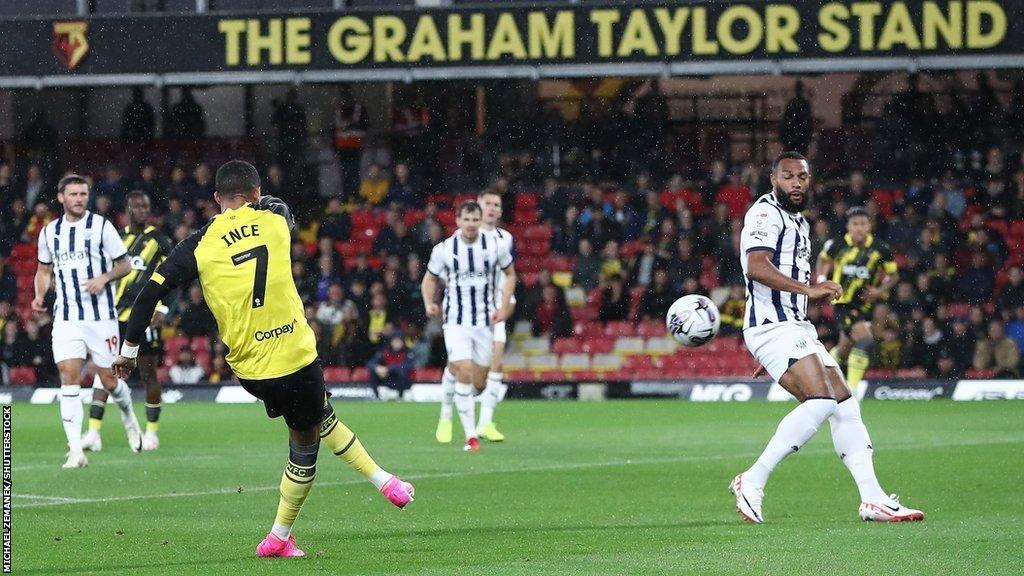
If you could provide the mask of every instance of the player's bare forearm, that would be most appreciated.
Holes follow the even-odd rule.
[[[816,264],[816,278],[828,278],[833,270],[834,263],[830,260],[828,260],[820,256]]]
[[[771,262],[764,256],[758,256],[769,252],[751,252],[748,261],[748,277],[753,280],[772,289],[782,291],[807,295],[808,286],[784,274]]]
[[[132,268],[130,263],[126,257],[122,257],[122,258],[114,262],[112,269],[106,273],[107,282],[115,281],[129,274]]]
[[[428,317],[439,314],[439,306],[435,301],[437,290],[437,276],[428,271],[425,275],[421,287],[421,292],[425,311]]]
[[[49,290],[52,280],[52,264],[48,265],[39,263],[34,278],[34,298],[32,304],[33,311],[37,313],[45,312],[45,308],[43,304],[46,294]]]
[[[511,311],[511,299],[514,293],[515,288],[517,284],[517,275],[514,266],[509,266],[509,268],[505,270],[505,276],[503,286],[503,296],[502,309]]]

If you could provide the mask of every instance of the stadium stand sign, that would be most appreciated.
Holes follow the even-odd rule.
[[[585,77],[611,75],[751,74],[894,70],[1019,67],[1024,47],[1024,0],[946,0],[894,2],[785,2],[709,3],[693,1],[640,4],[516,5],[427,9],[356,9],[337,11],[92,17],[86,20],[17,18],[0,21],[0,34],[11,49],[0,52],[0,87],[39,88],[49,86],[365,81],[507,77]]]

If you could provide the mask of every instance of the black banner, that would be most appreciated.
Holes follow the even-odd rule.
[[[420,10],[414,9],[245,15],[190,15],[127,17],[95,17],[85,20],[11,20],[0,22],[0,35],[7,50],[0,50],[0,79],[62,77],[70,84],[83,77],[99,75],[230,74],[238,81],[254,81],[269,72],[310,72],[313,80],[333,78],[329,73],[360,71],[371,79],[385,70],[465,69],[466,76],[480,75],[482,67],[519,76],[526,74],[509,67],[552,67],[544,75],[588,75],[603,64],[665,65],[668,73],[679,71],[672,64],[717,63],[734,72],[756,71],[755,62],[826,60],[815,65],[825,71],[871,67],[864,59],[882,60],[903,57],[1013,56],[1024,53],[1024,0],[963,0],[888,2],[867,1],[814,3],[790,1],[766,3],[661,2],[634,6],[599,5]]]

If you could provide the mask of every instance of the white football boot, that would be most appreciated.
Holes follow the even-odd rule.
[[[88,460],[83,452],[69,452],[67,458],[66,462],[62,465],[62,469],[85,468],[88,464]]]
[[[101,452],[102,448],[102,442],[100,434],[97,430],[90,429],[81,437],[81,443],[83,451]]]
[[[142,450],[143,440],[143,435],[136,415],[133,409],[121,412],[121,419],[124,426],[130,449],[134,453],[138,453]]]
[[[890,522],[923,521],[925,516],[922,511],[914,509],[901,505],[897,496],[893,494],[886,499],[876,502],[862,502],[859,509],[859,515],[863,521]]]
[[[159,439],[157,433],[148,431],[143,435],[143,440],[142,449],[145,451],[151,451],[159,449]]]
[[[764,523],[764,518],[761,511],[764,494],[763,487],[758,487],[743,482],[743,474],[741,473],[734,478],[729,488],[730,492],[736,496],[736,508],[738,513],[746,520],[753,523]]]

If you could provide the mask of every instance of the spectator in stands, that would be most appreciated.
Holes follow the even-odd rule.
[[[948,346],[943,345],[939,347],[934,356],[934,363],[927,364],[926,369],[927,374],[930,378],[955,381],[964,378],[964,366],[960,365],[957,361],[955,352]]]
[[[424,207],[423,217],[419,222],[415,223],[410,231],[410,235],[417,244],[425,246],[429,257],[429,252],[444,236],[443,227],[437,219],[437,212],[438,208],[435,202],[429,202]],[[431,227],[437,226],[439,233],[437,236],[431,234]],[[436,238],[438,242],[432,242]]]
[[[629,205],[629,196],[627,192],[623,190],[616,191],[613,210],[612,219],[619,230],[619,239],[624,242],[634,240],[640,236],[643,226],[643,222],[639,213]]]
[[[605,209],[600,206],[592,205],[579,216],[582,223],[579,236],[590,239],[596,250],[603,250],[606,244],[612,242],[616,243],[620,236],[620,229],[617,222],[609,218]]]
[[[207,201],[212,200],[215,186],[211,174],[210,167],[204,163],[198,164],[193,172],[192,179],[186,182],[182,197],[182,201],[185,206],[198,206],[199,201]]]
[[[188,347],[184,347],[179,352],[177,362],[169,368],[169,377],[172,382],[177,385],[190,384],[196,384],[205,378],[206,374],[204,369],[196,363],[195,359],[192,352]]]
[[[944,200],[944,208],[947,213],[955,219],[962,217],[966,209],[966,199],[964,191],[962,187],[952,172],[947,171],[942,178],[940,188],[935,197],[943,196]],[[933,206],[936,205],[933,198]]]
[[[186,196],[186,189],[189,184],[187,171],[181,165],[177,165],[172,168],[167,186],[167,193],[169,200],[177,199],[179,202],[184,200]]]
[[[332,338],[338,351],[337,363],[350,368],[364,367],[371,351],[368,335],[366,322],[362,319],[356,304],[347,301],[343,306],[342,322],[334,330]]]
[[[702,273],[703,265],[700,257],[694,253],[693,242],[688,238],[680,238],[677,243],[675,254],[668,262],[667,266],[669,271],[669,280],[670,284],[674,290],[681,290],[684,282],[687,278],[699,279]]]
[[[955,268],[949,264],[945,252],[935,252],[932,258],[932,265],[926,272],[931,279],[932,289],[941,294],[945,294],[947,298],[951,300],[958,299],[959,294],[957,290],[956,280],[957,272]]]
[[[551,251],[565,255],[570,255],[574,254],[579,240],[583,237],[578,222],[580,211],[575,205],[569,205],[566,209],[564,215],[560,221],[553,225],[551,244]]]
[[[342,322],[343,316],[343,312],[342,308],[345,303],[345,298],[344,289],[340,283],[332,283],[329,287],[326,301],[321,302],[317,309],[316,316],[317,320],[328,334],[333,333],[334,329]]]
[[[359,196],[366,207],[377,207],[383,205],[388,195],[390,182],[386,172],[381,165],[375,163],[370,164],[360,183],[359,190]]]
[[[348,213],[344,211],[340,199],[336,197],[331,197],[328,202],[318,230],[318,238],[328,238],[335,242],[345,242],[350,239],[351,231],[351,219]]]
[[[413,366],[413,358],[405,343],[403,335],[399,332],[394,332],[388,340],[369,361],[367,366],[371,382],[374,387],[382,386],[393,389],[401,395],[411,387],[411,373]]]
[[[1011,197],[1012,207],[1007,217],[1018,218],[1024,217],[1024,165],[1022,168],[1014,172],[1008,195]],[[1021,155],[1024,156],[1024,151]]]
[[[373,248],[375,253],[382,256],[396,256],[405,261],[414,251],[417,247],[409,235],[407,226],[399,216],[392,225],[384,227],[374,242]]]
[[[983,208],[989,217],[999,219],[1018,217],[1016,209],[1017,202],[1015,197],[1011,196],[1007,189],[1007,182],[1003,178],[991,177],[985,183],[983,187],[976,191],[974,200]]]
[[[50,210],[48,205],[43,202],[37,202],[33,209],[32,214],[27,223],[23,237],[24,241],[35,244],[42,230],[53,218],[53,214]]]
[[[548,177],[544,182],[542,194],[538,204],[538,212],[539,218],[543,223],[555,224],[564,213],[567,206],[566,194],[560,186],[558,180],[553,177]]]
[[[966,249],[984,253],[989,264],[996,270],[1001,269],[1009,254],[1009,250],[1001,234],[997,231],[986,227],[981,214],[974,214],[971,218],[970,227],[965,231]]]
[[[21,195],[25,202],[25,206],[33,206],[40,201],[49,199],[47,192],[47,185],[44,179],[42,171],[39,165],[32,164],[27,167],[25,181],[22,186]]]
[[[6,302],[13,305],[17,299],[18,287],[16,277],[9,268],[5,266],[6,258],[3,254],[0,254],[0,302]]]
[[[386,325],[391,321],[391,316],[389,312],[387,298],[383,291],[379,291],[371,296],[371,305],[368,315],[368,338],[371,345],[375,346],[380,344],[382,335]]]
[[[916,367],[931,367],[935,366],[939,351],[944,343],[944,335],[933,318],[925,317],[921,323],[920,328],[914,331],[912,339],[911,359]]]
[[[298,93],[296,87],[290,87],[284,100],[272,99],[273,108],[272,123],[276,129],[277,143],[276,161],[281,167],[288,179],[293,180],[301,176],[298,172],[306,154],[307,129],[307,121],[305,107],[299,102]]]
[[[212,359],[212,369],[208,379],[211,384],[224,383],[230,383],[234,376],[233,372],[228,365],[224,356],[220,354],[215,354]]]
[[[797,80],[794,89],[794,96],[787,104],[779,123],[779,139],[785,150],[795,150],[804,155],[810,143],[813,127],[813,115],[811,103],[803,95],[803,81]]]
[[[319,278],[310,274],[307,268],[306,262],[299,260],[292,261],[292,275],[300,298],[305,305],[316,301],[320,280]],[[328,269],[333,271],[333,263],[329,255],[321,256],[322,261],[325,257],[329,262]],[[328,284],[337,279],[333,274],[329,277]]]
[[[30,365],[32,360],[28,357],[29,351],[24,336],[16,319],[10,319],[4,324],[2,339],[0,339],[0,374],[2,374],[2,381],[4,385],[10,385],[9,369],[13,367]]]
[[[995,281],[994,272],[991,266],[987,264],[985,255],[981,252],[972,252],[971,257],[971,263],[970,268],[959,275],[958,282],[959,291],[966,302],[981,304],[986,303],[991,299]]]
[[[204,299],[202,290],[199,285],[195,284],[189,288],[187,301],[179,305],[181,310],[178,325],[178,330],[187,337],[208,336],[214,334],[216,330],[216,325],[212,314]]]
[[[957,318],[950,322],[948,334],[945,339],[946,343],[954,358],[958,366],[965,368],[972,364],[976,348],[976,344],[977,338],[971,330],[968,322],[961,318]]]
[[[611,240],[602,248],[601,275],[601,279],[608,279],[614,276],[624,276],[626,270],[625,265],[621,257],[618,242]]]
[[[1005,320],[1009,320],[1012,316],[1014,310],[1019,307],[1024,306],[1024,274],[1019,266],[1012,266],[1007,273],[1007,282],[1002,288],[996,302],[996,309]]]
[[[909,317],[911,311],[915,308],[922,307],[923,305],[915,290],[913,285],[908,281],[901,281],[897,284],[895,297],[889,303],[890,309],[898,315],[905,317]]]
[[[104,177],[95,184],[90,199],[94,207],[98,203],[100,198],[107,198],[114,209],[118,211],[124,210],[123,209],[130,182],[125,178],[118,167],[114,165],[111,165],[106,168]]]
[[[628,290],[624,285],[624,279],[618,273],[607,278],[604,285],[599,313],[599,320],[603,322],[626,320],[629,316],[631,302],[631,298]]]
[[[746,304],[745,289],[743,285],[736,284],[729,287],[729,293],[728,297],[719,307],[721,319],[721,333],[727,335],[741,334],[745,324],[745,308]]]
[[[138,178],[131,185],[131,189],[144,191],[150,198],[154,209],[157,214],[163,214],[167,209],[168,199],[166,189],[163,183],[158,180],[155,170],[152,165],[146,164],[140,167]]]
[[[637,254],[627,263],[630,273],[629,284],[635,286],[647,286],[652,283],[655,270],[668,266],[666,260],[657,255],[654,245],[647,236],[641,239],[642,245],[642,250]]]
[[[538,305],[531,309],[532,322],[531,330],[534,337],[546,336],[552,338],[568,337],[572,335],[572,318],[568,308],[563,290],[551,283],[542,288],[541,299]]]
[[[722,185],[715,197],[717,203],[725,204],[728,208],[730,218],[742,218],[746,211],[752,200],[751,190],[742,184],[738,174],[734,172],[729,174],[727,183]]]
[[[883,331],[878,348],[878,358],[875,368],[886,370],[896,370],[902,367],[903,360],[903,347],[900,339],[898,330],[887,328]]]
[[[9,206],[18,194],[13,174],[13,170],[10,164],[5,162],[0,162],[0,215],[6,215]]]
[[[39,322],[31,318],[24,323],[25,349],[23,358],[28,359],[28,364],[35,367],[37,382],[44,383],[57,381],[58,373],[56,366],[53,360],[51,338],[48,332],[44,334]],[[52,329],[52,323],[47,327]]]
[[[974,369],[979,370],[994,369],[998,377],[1019,377],[1020,351],[1016,343],[1006,335],[1003,323],[999,320],[993,320],[988,323],[987,338],[979,339],[974,349],[973,364]]]
[[[132,99],[125,108],[122,115],[121,134],[121,141],[132,143],[147,143],[153,139],[155,132],[155,115],[153,107],[145,99],[142,86],[134,86],[132,90]]]
[[[329,290],[332,285],[341,283],[342,279],[338,272],[335,262],[335,255],[332,250],[331,252],[322,252],[320,257],[318,258],[319,276],[316,280],[316,286],[313,295],[314,299],[319,302],[323,302],[329,298]],[[312,284],[307,279],[303,278],[303,290]]]
[[[373,283],[379,280],[379,276],[377,272],[369,266],[368,257],[363,253],[359,253],[356,257],[355,265],[347,272],[346,277],[351,283],[357,280],[361,282],[366,287],[372,286]]]
[[[572,285],[581,287],[587,294],[599,284],[602,264],[601,259],[594,254],[593,246],[590,240],[582,237],[579,241],[578,255],[573,267]]]
[[[934,289],[932,282],[932,277],[925,273],[919,273],[916,277],[915,281],[916,295],[922,308],[929,314],[933,314],[937,307],[950,299],[945,295],[940,293]]]
[[[670,288],[668,272],[664,269],[659,269],[654,272],[653,282],[644,293],[640,301],[637,315],[640,321],[651,321],[660,320],[664,318],[669,308],[679,293]]]
[[[424,205],[424,197],[421,190],[421,186],[413,180],[408,164],[399,161],[394,167],[394,176],[390,184],[389,191],[388,202],[397,204],[406,208],[422,208]]]
[[[187,87],[181,89],[181,99],[171,108],[167,124],[165,128],[166,136],[172,139],[199,140],[206,136],[207,126],[205,112],[200,104],[194,99],[191,88]]]

